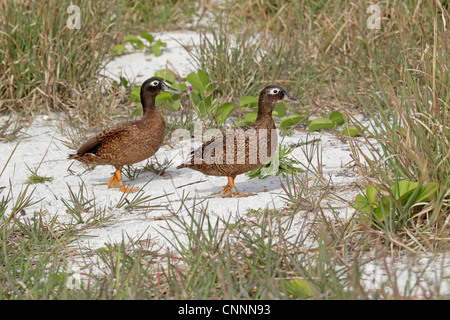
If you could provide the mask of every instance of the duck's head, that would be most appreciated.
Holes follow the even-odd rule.
[[[294,98],[289,95],[282,87],[275,85],[269,85],[262,90],[259,97],[258,110],[259,110],[258,114],[268,114],[271,116],[272,111],[276,104],[283,101],[287,102],[296,103],[300,103],[300,100]]]
[[[141,89],[141,98],[143,101],[145,96],[152,96],[154,97],[159,94],[163,92],[167,92],[177,94],[181,94],[182,92],[173,88],[172,88],[165,82],[163,80],[156,77],[153,77],[148,79],[142,84]]]

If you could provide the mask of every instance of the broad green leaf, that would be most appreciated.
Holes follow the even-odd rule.
[[[156,71],[154,75],[157,77],[158,77],[171,84],[175,82],[175,76],[172,71],[171,71],[167,69],[161,69],[157,71]]]
[[[374,213],[377,218],[377,222],[383,222],[385,219],[385,215],[387,216],[389,215],[389,211],[387,207],[382,204],[381,203],[374,211]]]
[[[130,42],[133,46],[135,48],[139,48],[137,49],[142,50],[144,48],[144,44],[143,43],[137,36],[133,35],[128,35],[124,38],[124,42]]]
[[[186,79],[192,86],[197,92],[204,95],[205,93],[205,89],[197,73],[195,72],[191,72],[193,73],[188,74],[186,78]]]
[[[416,203],[423,202],[428,202],[433,200],[436,199],[437,195],[437,187],[436,183],[432,182],[434,183],[428,183],[423,186],[420,191],[415,200]]]
[[[231,103],[228,102],[223,104],[217,110],[218,112],[216,120],[219,123],[224,123],[228,116],[235,110],[235,106]]]
[[[211,81],[205,71],[200,69],[200,70],[197,71],[198,77],[204,89],[206,94],[210,93],[212,90]]]
[[[335,123],[329,119],[327,118],[318,118],[313,120],[312,120],[309,125],[309,131],[315,131],[325,129],[332,129],[335,127]]]
[[[162,40],[157,40],[157,43],[155,43],[161,47],[167,47],[167,44],[166,43],[161,41]]]
[[[249,96],[245,96],[241,98],[240,98],[239,102],[239,106],[243,106],[252,107],[258,105],[258,99],[257,97]]]
[[[172,98],[172,94],[167,92],[164,92],[160,93],[160,94],[156,96],[155,101],[157,103],[158,103],[169,100]]]
[[[156,55],[154,56],[160,56],[162,53],[162,49],[161,51],[160,45],[156,44],[154,44],[150,46],[151,51]]]
[[[366,194],[368,202],[371,205],[375,204],[378,200],[378,197],[379,193],[377,189],[372,185],[370,185],[366,190]]]
[[[368,201],[366,197],[360,194],[359,194],[357,195],[356,195],[354,204],[353,206],[354,208],[364,212],[364,213],[369,214],[371,213],[371,209]]]
[[[137,86],[131,91],[130,96],[130,101],[133,102],[139,103],[141,102],[140,95],[141,86]]]
[[[335,111],[330,114],[329,119],[335,123],[336,125],[340,125],[344,123],[345,121],[343,115],[339,111]]]
[[[339,132],[343,135],[349,136],[352,137],[360,135],[361,133],[360,129],[356,127],[352,126],[348,127],[347,129],[347,127],[341,128],[343,129]]]
[[[255,121],[257,117],[257,113],[258,111],[256,110],[247,114],[246,115],[244,119],[244,123],[246,124],[250,124],[254,122]]]
[[[409,197],[417,187],[418,186],[418,182],[413,183],[407,180],[400,180],[392,186],[391,190],[393,194],[397,200],[403,200]]]
[[[125,51],[126,51],[126,47],[124,45],[121,44],[114,46],[112,49],[114,55],[118,55]]]
[[[182,83],[173,83],[172,82],[171,87],[177,90],[179,90],[183,92],[186,92],[188,88],[188,86],[186,84]]]
[[[297,298],[305,298],[310,297],[314,294],[312,288],[306,280],[294,279],[295,280],[291,280],[285,281],[286,290],[289,294],[294,296]]]
[[[287,117],[281,121],[280,128],[284,129],[285,128],[292,126],[296,124],[305,118],[305,116],[297,114],[295,114]]]
[[[190,96],[193,102],[196,106],[200,104],[200,100],[201,101],[197,90],[193,90],[190,94]]]
[[[286,114],[286,107],[284,103],[283,102],[279,102],[281,103],[276,104],[274,108],[274,112],[276,112],[277,116],[280,118],[284,117]]]
[[[211,110],[212,98],[213,97],[209,96],[204,99],[200,101],[199,105],[198,105],[201,117],[205,118],[208,114],[208,111]]]
[[[181,104],[180,100],[176,100],[171,103],[171,108],[175,111],[176,111],[180,110],[181,106]]]
[[[290,174],[294,172],[304,172],[304,170],[298,167],[299,163],[295,160],[287,156],[292,152],[292,149],[286,147],[280,144],[275,154],[268,163],[259,168],[250,171],[245,174],[252,179],[257,177],[260,179],[264,179],[270,176],[282,174],[284,177],[286,174]]]
[[[152,43],[154,40],[154,36],[150,34],[145,32],[141,32],[140,35],[140,36],[145,39],[150,43],[148,44],[152,44]]]
[[[141,41],[137,36],[133,35],[128,35],[124,37],[124,41],[127,42],[136,42]]]

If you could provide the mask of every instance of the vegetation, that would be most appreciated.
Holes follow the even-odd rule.
[[[177,250],[162,253],[159,246],[146,239],[129,239],[89,252],[71,246],[82,230],[92,229],[108,222],[116,209],[144,215],[156,209],[150,204],[155,198],[142,192],[123,196],[107,205],[98,205],[94,194],[81,182],[78,187],[67,186],[67,197],[60,200],[69,219],[63,223],[44,210],[33,211],[33,219],[21,219],[21,213],[40,201],[34,194],[35,183],[50,181],[51,177],[38,176],[36,167],[20,192],[14,193],[3,177],[7,164],[0,164],[0,271],[0,299],[386,299],[415,298],[410,287],[399,288],[393,275],[375,291],[361,285],[367,255],[389,267],[389,257],[399,250],[432,255],[449,252],[450,210],[450,106],[450,77],[449,6],[448,1],[381,1],[380,29],[368,27],[368,1],[272,1],[238,0],[215,4],[205,1],[168,0],[146,1],[117,0],[104,2],[78,1],[83,28],[73,30],[67,26],[69,1],[7,1],[0,2],[0,144],[17,142],[27,121],[38,113],[63,112],[64,124],[59,129],[71,140],[65,144],[74,149],[92,132],[97,132],[115,122],[140,116],[138,87],[124,80],[106,88],[98,72],[111,57],[122,53],[125,41],[140,50],[146,47],[155,55],[164,54],[164,45],[151,35],[157,31],[190,27],[202,35],[201,45],[190,49],[198,70],[184,78],[168,68],[156,73],[189,96],[161,95],[160,102],[169,132],[177,128],[192,129],[193,120],[199,119],[211,127],[250,123],[255,113],[255,99],[263,86],[275,82],[302,101],[300,109],[280,103],[274,115],[283,131],[327,129],[349,143],[358,179],[359,196],[344,200],[338,187],[324,175],[318,143],[305,144],[300,148],[308,160],[301,169],[286,147],[280,148],[282,155],[278,168],[285,178],[283,188],[286,208],[278,210],[255,210],[235,221],[212,217],[199,198],[188,209],[183,193],[180,209],[168,206],[165,219],[173,237],[166,238]],[[343,220],[329,202],[336,198],[358,210],[351,219]],[[172,162],[167,158],[164,163],[150,164],[143,169],[163,175]],[[129,166],[123,173],[135,180],[142,172]],[[434,300],[442,298],[437,284],[428,288]],[[370,127],[364,126],[355,114],[363,114],[370,119]],[[87,268],[94,255],[101,273]],[[83,279],[80,286],[69,286],[75,274]],[[294,235],[292,231],[300,216],[304,222]],[[89,261],[77,272],[72,267],[80,261]],[[188,212],[188,218],[177,215],[182,209]],[[264,170],[249,175],[264,177]]]

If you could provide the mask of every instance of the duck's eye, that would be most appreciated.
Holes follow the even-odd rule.
[[[268,93],[275,95],[273,94],[278,94],[280,91],[281,90],[275,88],[273,89]]]
[[[159,83],[160,82],[156,80],[152,82],[151,81],[150,85],[155,86],[157,86]]]

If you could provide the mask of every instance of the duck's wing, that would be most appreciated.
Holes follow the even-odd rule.
[[[101,142],[99,141],[98,136],[96,136],[91,138],[82,145],[77,151],[78,154],[82,154],[89,153],[95,154],[100,146],[101,146]]]
[[[134,123],[123,123],[111,128],[106,130],[96,136],[89,139],[78,149],[77,154],[83,154],[88,153],[95,154],[103,145],[108,144],[108,145],[112,143],[116,144],[120,144],[120,140],[129,135],[131,131],[136,128]]]
[[[212,150],[213,149],[219,144],[225,146],[227,139],[227,135],[229,131],[236,130],[241,130],[245,131],[253,128],[252,124],[248,124],[250,125],[246,125],[230,129],[222,132],[222,141],[218,141],[216,140],[216,136],[213,136],[210,140],[206,141],[199,147],[191,152],[191,161],[193,161],[194,157],[194,155],[203,155],[206,149]]]

